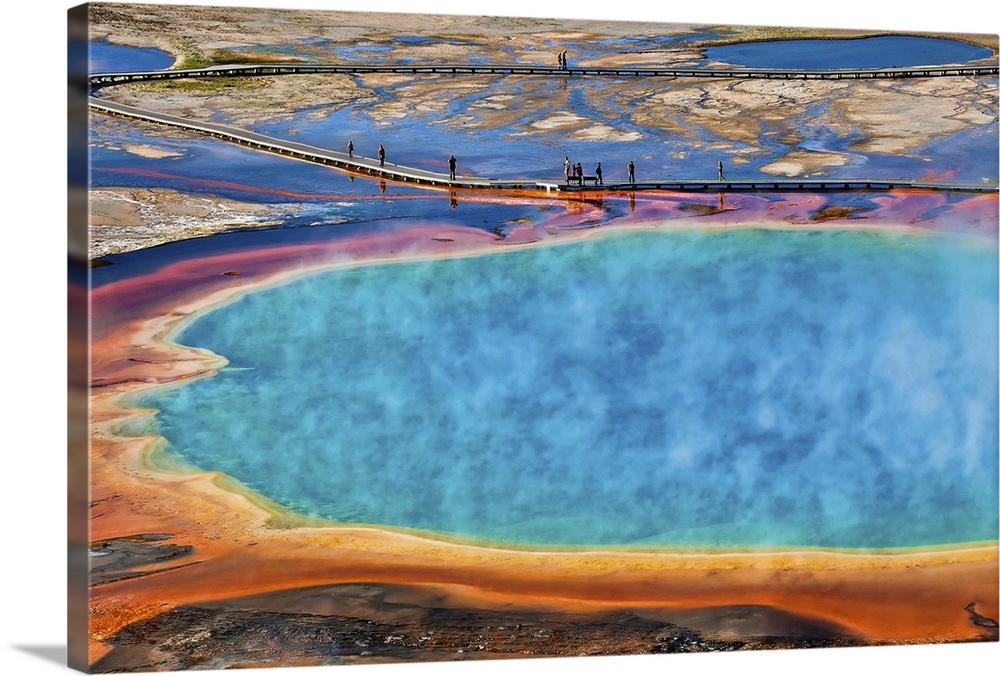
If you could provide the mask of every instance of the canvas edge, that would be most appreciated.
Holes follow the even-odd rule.
[[[87,430],[88,399],[87,395],[89,343],[89,272],[87,259],[88,217],[88,175],[89,171],[87,90],[89,5],[83,4],[67,9],[67,332],[67,452],[68,456],[67,489],[67,667],[88,672],[88,524],[89,467]]]

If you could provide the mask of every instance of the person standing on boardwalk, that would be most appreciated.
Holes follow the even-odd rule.
[[[564,158],[564,174],[566,182],[569,183],[570,174],[571,168],[571,164],[567,155]]]
[[[583,172],[582,163],[577,162],[575,168],[575,174],[581,186],[583,185],[583,176],[584,176]]]
[[[603,173],[600,162],[598,162],[596,168],[595,172],[596,180],[596,185],[603,185]]]
[[[630,160],[627,166],[628,176],[628,181],[633,184],[635,180],[634,175],[634,168],[635,170],[634,164],[632,160]]]
[[[377,153],[378,155],[379,163],[380,167],[384,165],[385,154],[385,150],[382,144],[379,144]]]
[[[456,168],[457,160],[453,154],[449,157],[448,161],[450,172],[450,179],[455,181],[456,175]]]
[[[349,158],[353,158],[353,152],[354,148],[353,141],[351,140],[350,139],[347,145],[347,150],[349,157]]]
[[[725,178],[723,174],[723,165],[722,161],[718,161],[718,180],[721,181],[725,180]]]

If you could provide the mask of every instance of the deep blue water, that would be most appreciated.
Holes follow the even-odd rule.
[[[290,509],[340,521],[414,528],[483,540],[548,545],[804,546],[870,548],[942,544],[995,539],[998,526],[997,272],[995,244],[957,239],[840,231],[786,232],[748,230],[725,232],[636,232],[487,256],[334,270],[254,293],[199,317],[178,337],[180,342],[216,351],[230,361],[219,374],[152,394],[139,403],[161,409],[153,425],[175,452],[194,465],[227,473]]]
[[[109,43],[105,41],[92,41],[89,44],[88,67],[89,73],[112,72],[123,72],[162,69],[170,68],[174,61],[173,56],[162,50],[151,48],[144,48],[128,47]]]
[[[992,50],[949,39],[899,35],[836,40],[820,39],[787,40],[732,44],[706,48],[705,53],[709,60],[754,68],[789,69],[830,69],[875,68],[959,64],[990,57]]]

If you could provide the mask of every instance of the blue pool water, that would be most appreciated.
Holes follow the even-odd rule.
[[[998,524],[997,246],[947,237],[835,231],[787,232],[748,229],[728,232],[621,232],[570,244],[510,250],[503,254],[331,270],[250,294],[193,320],[177,340],[225,355],[230,364],[216,375],[158,392],[139,403],[161,409],[152,424],[175,452],[195,466],[226,472],[287,508],[340,521],[413,528],[480,540],[535,545],[631,545],[894,547],[996,539]]]
[[[834,69],[898,67],[958,64],[991,57],[991,50],[955,40],[898,35],[838,40],[818,39],[788,40],[731,44],[707,48],[705,52],[707,59],[746,67],[782,69]]]
[[[123,72],[162,69],[170,68],[174,61],[173,56],[162,50],[151,48],[138,48],[112,44],[105,41],[90,41],[88,52],[88,69],[90,73],[117,72]]]

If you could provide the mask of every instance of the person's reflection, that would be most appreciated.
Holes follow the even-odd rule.
[[[450,208],[455,209],[458,205],[457,194],[453,190],[450,194]]]
[[[724,193],[720,192],[718,196],[718,209],[720,212],[724,210]]]
[[[629,194],[629,205],[630,211],[634,212],[636,203],[635,194],[634,192],[630,193]]]
[[[380,190],[383,195],[386,191],[386,181],[382,180],[379,183]]]

